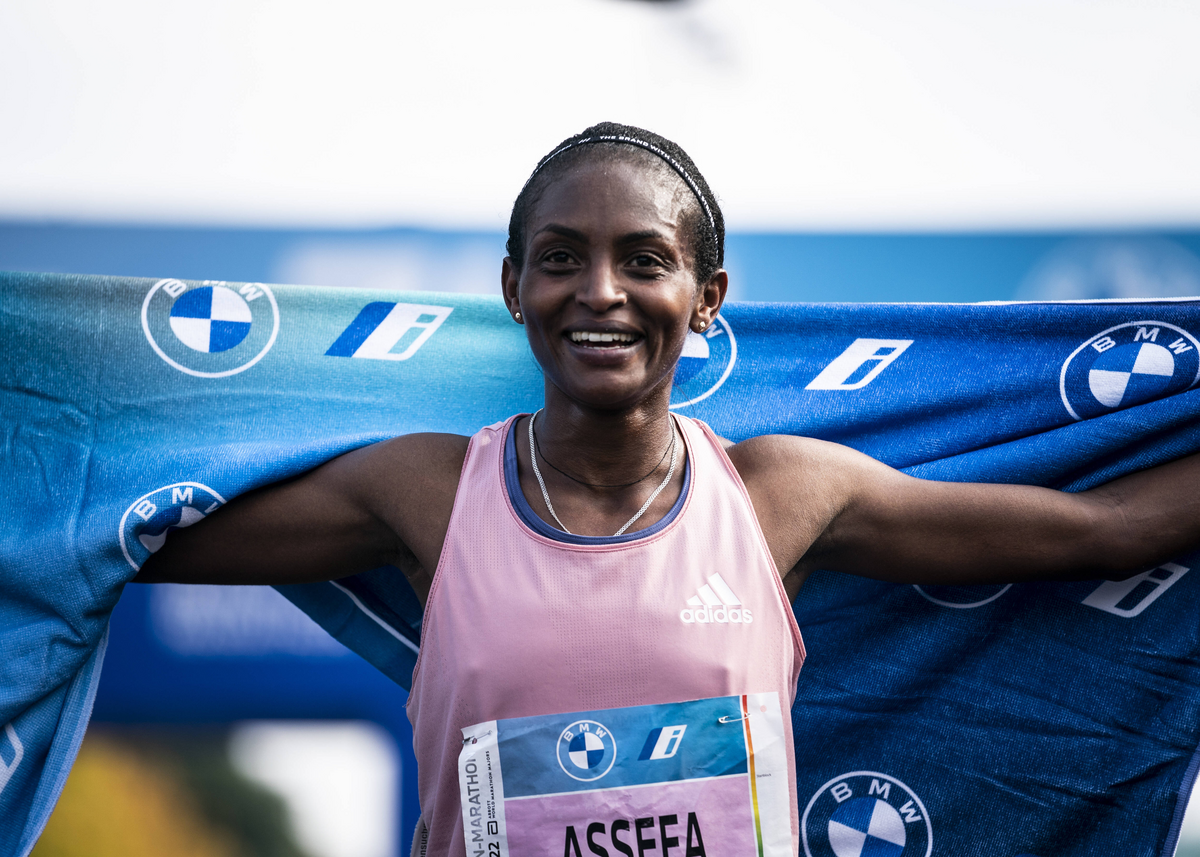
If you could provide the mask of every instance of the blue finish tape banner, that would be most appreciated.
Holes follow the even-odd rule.
[[[408,431],[434,430],[464,433],[541,404],[541,377],[522,336],[495,298],[166,280],[0,274],[0,490],[0,855],[27,854],[58,796],[90,713],[110,612],[135,570],[174,528],[198,521],[241,492],[298,473],[349,449]],[[1130,581],[956,588],[902,586],[818,571],[794,606],[810,652],[792,711],[805,857],[972,855],[1169,855],[1195,774],[1200,730],[1199,556],[1182,556]],[[1200,448],[1200,302],[976,305],[730,305],[705,336],[690,339],[674,383],[673,406],[735,440],[765,433],[805,434],[848,444],[918,477],[1037,484],[1076,491]],[[333,584],[284,587],[283,593],[331,633],[401,684],[409,682],[420,629],[419,605],[401,576],[386,567]]]

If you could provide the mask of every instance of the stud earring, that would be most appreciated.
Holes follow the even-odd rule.
[[[522,317],[520,312],[516,312],[514,317],[517,322],[521,322],[522,318]]]
[[[700,330],[704,330],[706,328],[707,324],[706,322],[700,320],[699,325]]]

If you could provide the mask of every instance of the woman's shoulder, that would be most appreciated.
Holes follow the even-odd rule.
[[[758,435],[736,442],[719,434],[708,424],[696,419],[690,419],[691,423],[705,432],[723,451],[743,479],[752,478],[757,474],[777,475],[781,468],[785,470],[797,467],[807,469],[837,462],[847,454],[858,455],[854,451],[838,444],[807,437],[787,435]]]
[[[875,463],[863,454],[843,445],[814,438],[788,435],[761,435],[735,443],[724,441],[726,453],[748,487],[753,484],[786,491],[800,483],[810,484],[828,480],[836,475],[854,472],[864,462]]]
[[[435,568],[452,511],[461,474],[471,438],[461,435],[431,432],[402,435],[358,450],[345,456],[348,467],[346,492],[374,518],[386,524],[414,554],[422,568]]]
[[[436,479],[440,476],[446,476],[456,481],[472,439],[468,436],[448,433],[423,432],[398,436],[367,447],[360,468],[367,475],[406,474]]]
[[[503,439],[504,429],[516,416],[482,428],[472,436],[437,432],[421,432],[402,435],[363,448],[354,454],[361,456],[356,468],[362,476],[369,481],[385,478],[389,480],[399,477],[419,480],[425,484],[445,484],[452,489],[456,486],[471,444],[478,438],[489,435],[495,439]]]

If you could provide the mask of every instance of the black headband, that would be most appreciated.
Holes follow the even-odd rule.
[[[710,225],[714,245],[718,244],[716,221],[711,208],[696,182],[684,166],[668,153],[659,147],[647,141],[634,137],[612,134],[598,134],[565,143],[542,159],[525,184],[526,189],[541,170],[557,156],[571,149],[584,145],[598,143],[621,143],[641,148],[654,154],[670,166],[688,186],[702,206]]]

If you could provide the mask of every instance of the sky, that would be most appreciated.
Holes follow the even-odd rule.
[[[720,196],[732,231],[877,231],[1192,227],[1200,223],[1200,62],[1195,61],[1200,5],[1174,0],[844,0],[835,4],[805,0],[547,0],[416,3],[213,0],[208,3],[58,0],[6,0],[0,11],[0,218],[191,224],[357,227],[396,226],[498,230],[532,165],[560,139],[606,118],[649,127],[685,145]]]

